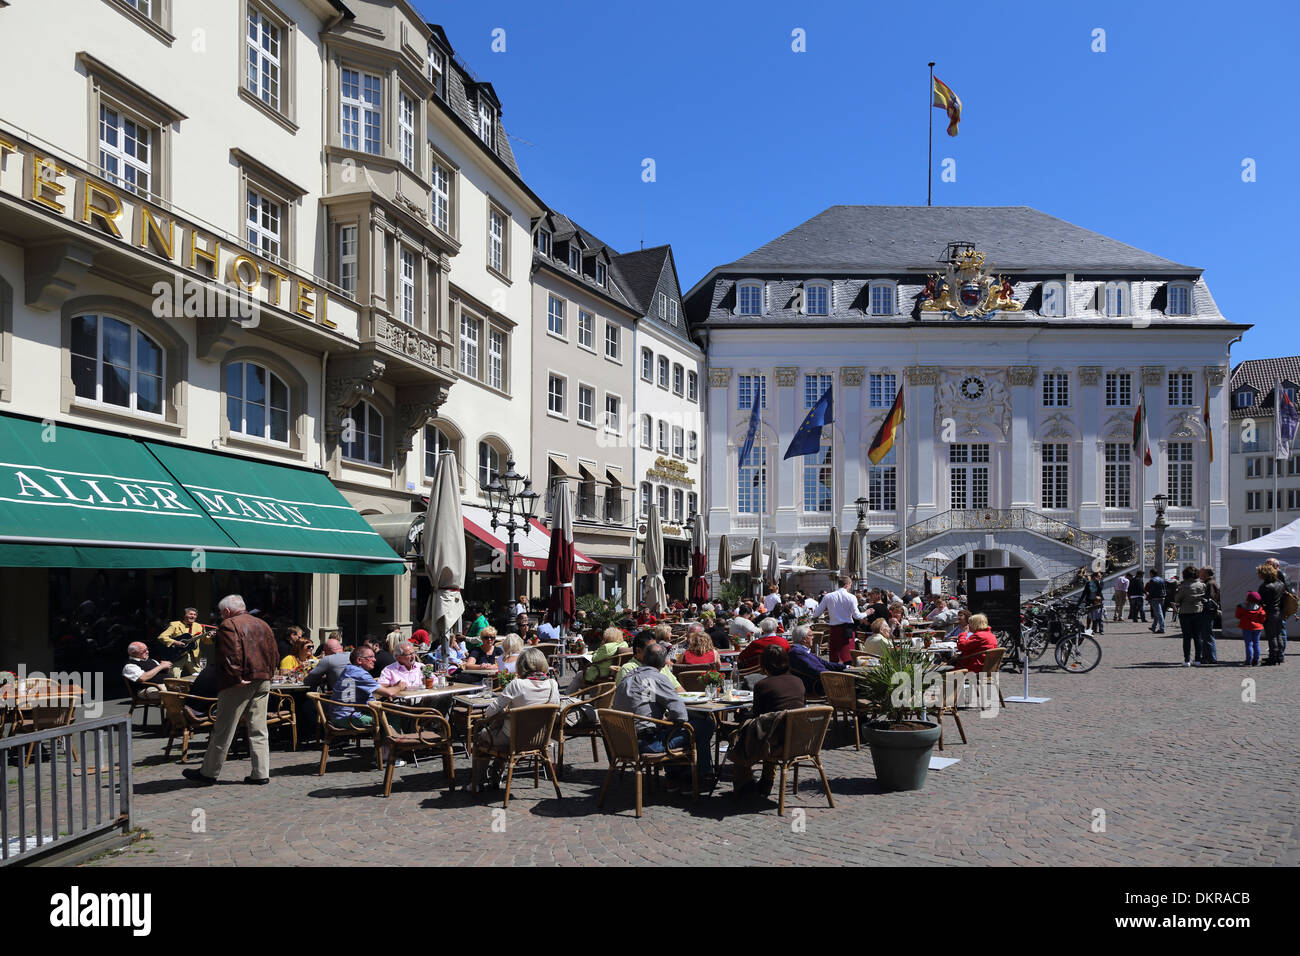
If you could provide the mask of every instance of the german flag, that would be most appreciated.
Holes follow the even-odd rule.
[[[897,436],[904,420],[904,408],[903,389],[900,384],[895,401],[869,448],[868,457],[873,465],[878,465],[893,447]]]
[[[960,99],[949,87],[936,77],[932,77],[933,95],[932,106],[946,111],[950,121],[947,130],[949,136],[955,137],[958,132],[958,126],[961,116],[962,104]]]

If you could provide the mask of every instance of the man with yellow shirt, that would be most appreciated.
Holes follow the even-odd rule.
[[[184,609],[182,620],[174,621],[158,636],[158,641],[170,650],[178,648],[190,641],[195,641],[189,649],[182,651],[174,651],[173,664],[170,671],[172,677],[188,676],[198,672],[199,648],[200,642],[193,639],[204,635],[204,626],[197,622],[197,610],[191,607]]]

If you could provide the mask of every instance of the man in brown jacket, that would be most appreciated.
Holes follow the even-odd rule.
[[[269,751],[267,727],[267,710],[270,683],[277,666],[277,644],[271,629],[265,622],[248,614],[241,595],[228,595],[218,605],[223,621],[217,633],[214,660],[218,675],[218,699],[217,720],[211,733],[202,768],[183,770],[183,776],[204,785],[216,783],[235,733],[241,721],[246,717],[252,774],[244,779],[247,784],[269,784]]]

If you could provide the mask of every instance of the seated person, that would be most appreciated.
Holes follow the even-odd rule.
[[[420,629],[415,629],[412,634],[411,642],[415,647],[417,656],[422,656],[430,648],[430,637],[427,631]]]
[[[504,673],[516,673],[516,662],[525,645],[524,641],[518,634],[510,633],[503,638],[501,647],[502,653],[501,666]]]
[[[489,623],[482,608],[476,608],[472,619],[465,629],[465,636],[473,638],[478,636],[483,629],[489,627]]]
[[[597,647],[591,656],[592,663],[583,674],[586,685],[602,683],[610,679],[614,657],[620,652],[628,649],[624,633],[621,629],[611,626],[603,632],[601,645]]]
[[[220,689],[219,684],[219,669],[210,662],[207,666],[197,675],[191,685],[190,694],[200,698],[217,698]],[[190,709],[196,718],[207,717],[213,704],[205,700],[196,700],[192,699],[185,702],[185,706]]]
[[[759,629],[752,621],[753,610],[747,606],[743,606],[729,624],[729,634],[733,641],[740,640],[751,640],[759,636]]]
[[[712,787],[712,749],[710,745],[716,725],[711,715],[702,711],[688,712],[673,681],[662,672],[667,662],[666,649],[652,641],[644,648],[642,661],[615,690],[611,708],[639,716],[690,723],[694,731],[697,763],[702,787]],[[676,727],[662,727],[638,720],[637,725],[639,750],[643,753],[663,753],[668,748],[679,750],[687,740],[686,732]],[[675,789],[684,783],[682,767],[668,769],[669,789]]]
[[[880,657],[886,648],[892,647],[892,633],[888,619],[875,619],[870,627],[870,634],[862,643],[862,650],[873,656]]]
[[[373,636],[366,636],[364,643],[372,648],[375,653],[375,661],[371,675],[377,678],[384,669],[396,661],[396,655],[386,647],[383,641]]]
[[[821,659],[812,651],[813,637],[811,626],[805,624],[795,625],[792,634],[793,639],[788,659],[788,670],[802,681],[806,696],[824,696],[825,692],[821,684],[821,673],[827,670],[842,671],[849,665],[839,662],[828,662]]]
[[[374,726],[374,715],[368,710],[349,705],[365,704],[375,697],[394,698],[397,692],[390,688],[380,687],[378,680],[370,674],[375,662],[375,650],[364,644],[351,653],[349,662],[337,684],[331,692],[331,699],[342,706],[331,705],[327,709],[327,719],[337,728],[369,729]]]
[[[480,746],[509,747],[510,731],[508,713],[510,709],[536,705],[560,703],[560,694],[556,681],[548,676],[548,665],[544,652],[534,647],[528,647],[519,652],[515,664],[516,678],[508,683],[502,693],[494,699],[483,712],[483,724],[477,733]],[[498,786],[505,760],[495,759],[488,769],[484,786],[489,790]],[[523,642],[515,635],[510,635],[517,641]]]
[[[455,633],[447,634],[447,645],[445,651],[441,644],[435,644],[426,659],[437,665],[449,668],[462,668],[470,653],[462,641],[461,635]]]
[[[317,659],[314,654],[312,640],[302,634],[290,635],[291,653],[282,659],[279,665],[280,670],[293,671],[305,668],[309,670],[315,666]]]
[[[502,649],[496,646],[497,633],[495,628],[488,627],[479,632],[480,646],[470,651],[461,672],[461,678],[477,679],[480,683],[488,675],[495,675],[501,670]]]
[[[148,657],[148,647],[142,642],[133,642],[128,647],[128,660],[122,671],[122,676],[131,684],[143,681],[147,683],[163,679],[172,665],[170,661],[155,661]],[[156,685],[140,688],[138,694],[139,700],[158,702],[160,690]]]
[[[975,673],[983,670],[987,653],[997,648],[997,641],[989,626],[988,618],[983,614],[973,614],[969,620],[970,633],[957,637],[957,654],[952,663],[954,668],[963,668]]]
[[[757,665],[764,648],[775,645],[780,647],[789,655],[790,643],[783,637],[777,634],[777,621],[773,618],[764,618],[759,630],[759,637],[750,643],[740,654],[738,660],[738,669],[743,670]]]
[[[410,642],[402,641],[397,646],[396,661],[381,671],[378,681],[381,687],[393,688],[398,691],[423,687],[423,672],[418,660],[414,645]]]
[[[304,683],[309,690],[316,690],[323,684],[326,691],[337,687],[344,671],[351,662],[350,654],[343,651],[341,642],[336,636],[324,640],[321,649],[321,657],[311,671],[304,679]]]
[[[561,642],[561,631],[559,627],[545,619],[538,627],[535,632],[538,637],[539,642],[558,644]]]
[[[956,640],[961,636],[969,633],[969,622],[970,614],[967,609],[962,608],[958,610],[953,627],[945,635],[945,640]]]
[[[948,602],[942,598],[937,601],[933,610],[926,616],[926,620],[945,628],[949,627],[957,620],[957,610],[949,606]]]
[[[632,645],[633,658],[622,665],[614,678],[616,683],[621,683],[634,671],[642,665],[645,649],[656,642],[653,631],[643,630],[634,637]],[[684,688],[677,679],[670,664],[666,662],[662,671],[674,684],[679,692],[684,692]]]
[[[681,663],[687,665],[716,665],[721,666],[721,659],[718,652],[709,636],[699,623],[693,623],[688,627],[685,651],[681,658]]]
[[[714,647],[720,650],[730,650],[732,645],[729,633],[729,628],[724,624],[718,621],[716,614],[711,608],[701,613],[700,622],[707,632]]]
[[[770,645],[763,650],[760,660],[761,669],[766,676],[755,685],[754,692],[753,717],[739,728],[736,748],[731,751],[731,758],[735,763],[734,779],[738,797],[755,791],[751,769],[754,763],[779,755],[784,744],[784,732],[774,732],[771,717],[764,721],[765,716],[804,707],[806,702],[804,683],[799,677],[789,672],[789,655],[782,647]],[[757,790],[765,795],[771,791],[774,777],[774,765],[765,763]]]

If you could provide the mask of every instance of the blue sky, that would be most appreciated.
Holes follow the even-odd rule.
[[[1298,265],[1281,241],[1300,213],[1295,167],[1300,141],[1287,68],[1300,23],[1297,5],[1141,2],[1063,3],[750,3],[499,2],[488,5],[415,0],[426,19],[443,25],[458,53],[502,98],[504,119],[524,178],[543,199],[622,251],[671,242],[685,291],[715,265],[732,261],[835,203],[925,204],[928,61],[965,104],[959,137],[946,137],[944,113],[934,109],[935,204],[1028,205],[1179,262],[1200,266],[1225,316],[1257,325],[1233,350],[1233,361],[1300,352],[1287,338],[1289,318],[1265,306],[1288,296]],[[943,159],[956,160],[956,182],[938,181]],[[643,159],[654,159],[656,181],[642,182]],[[493,29],[504,29],[505,52],[492,52]],[[792,51],[795,29],[804,30],[807,52]],[[1255,182],[1242,182],[1244,160],[1254,159]],[[1097,29],[1104,30],[1105,52],[1093,52]]]

